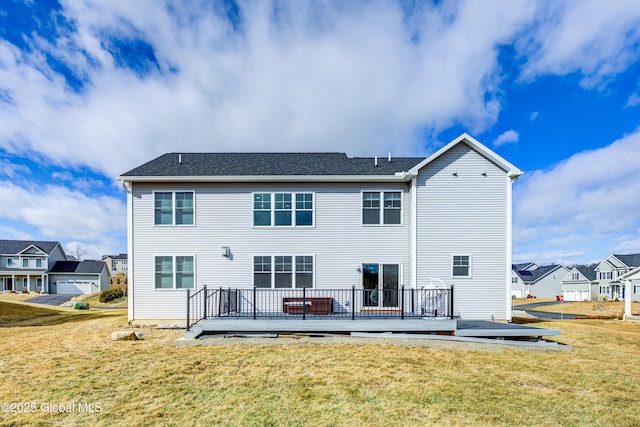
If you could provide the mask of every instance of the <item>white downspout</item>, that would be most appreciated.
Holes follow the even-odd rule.
[[[412,288],[416,289],[418,288],[417,277],[418,277],[417,268],[417,211],[418,213],[417,204],[417,192],[418,188],[417,181],[417,176],[413,176],[411,180],[411,227],[410,231],[411,235],[410,241],[411,273]]]
[[[506,303],[505,307],[506,311],[506,320],[510,322],[512,318],[511,282],[512,270],[512,184],[514,180],[508,176],[506,180],[507,190],[507,202],[506,211],[507,224],[506,259],[507,263],[506,268]]]

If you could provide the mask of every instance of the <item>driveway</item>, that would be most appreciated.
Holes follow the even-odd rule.
[[[527,313],[540,319],[546,319],[559,320],[557,319],[571,320],[575,319],[575,317],[580,315],[558,313],[544,312],[544,306],[549,305],[554,305],[559,303],[556,301],[549,301],[547,302],[541,302],[516,305],[513,306],[513,310],[521,310],[527,312]]]
[[[78,295],[56,294],[51,294],[49,295],[41,295],[24,301],[27,302],[55,306],[59,306],[66,302],[70,301],[74,297]]]

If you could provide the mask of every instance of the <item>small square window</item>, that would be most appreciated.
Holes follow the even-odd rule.
[[[471,277],[470,270],[470,255],[452,255],[452,277]]]

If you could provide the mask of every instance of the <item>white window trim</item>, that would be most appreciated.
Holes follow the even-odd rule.
[[[450,267],[451,278],[454,279],[463,279],[472,278],[473,274],[472,266],[473,264],[473,258],[471,254],[465,253],[453,253],[450,258],[451,262]],[[468,275],[464,276],[456,275],[453,274],[454,262],[454,256],[467,256],[469,261],[469,267],[468,265],[469,270]]]
[[[152,205],[152,221],[154,227],[196,227],[196,203],[195,190],[153,190]],[[172,193],[172,224],[155,224],[155,198],[156,193]],[[193,224],[176,224],[176,193],[191,193],[193,196]]]
[[[251,193],[251,214],[252,228],[256,229],[285,228],[315,228],[316,224],[316,201],[315,192],[309,191],[285,191],[255,191]],[[275,203],[275,194],[290,194],[292,197],[292,207],[291,211],[292,219],[292,225],[275,225],[275,214],[276,210]],[[312,225],[296,225],[296,194],[312,194],[312,208],[311,212],[312,220]],[[256,194],[269,194],[271,198],[270,219],[270,225],[255,225],[254,216],[255,209],[254,198]],[[307,210],[301,210],[301,212],[307,212]],[[259,210],[265,212],[267,210]]]
[[[16,259],[13,257],[7,257],[6,260],[6,267],[9,268],[16,268]]]
[[[312,277],[312,286],[305,289],[316,289],[316,258],[314,254],[287,254],[276,253],[272,255],[258,254],[251,255],[251,263],[252,285],[255,286],[254,257],[258,256],[271,258],[271,269],[270,274],[271,278],[270,282],[271,286],[270,288],[257,288],[260,289],[284,290],[293,289],[304,289],[296,287],[296,257],[301,257],[303,256],[312,257],[313,266]],[[292,288],[275,288],[275,277],[276,273],[275,264],[275,257],[279,257],[282,256],[288,256],[292,257]]]
[[[400,227],[404,225],[405,194],[405,191],[398,189],[388,189],[384,190],[374,189],[368,190],[361,190],[360,195],[360,214],[361,226],[366,227]],[[400,224],[384,224],[384,193],[400,193],[401,197],[400,218]],[[379,193],[380,197],[380,203],[379,224],[365,224],[363,220],[364,215],[363,214],[364,209],[363,196],[364,193]]]
[[[166,292],[169,291],[182,291],[193,290],[197,289],[197,261],[196,254],[190,254],[178,253],[176,254],[154,254],[152,257],[153,268],[153,272],[152,287],[154,291]],[[176,257],[193,257],[194,279],[194,286],[191,288],[176,288],[176,278],[177,270]],[[156,257],[172,257],[172,276],[173,288],[156,288]]]

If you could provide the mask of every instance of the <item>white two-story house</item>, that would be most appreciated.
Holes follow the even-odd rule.
[[[128,194],[129,319],[183,319],[186,315],[186,289],[196,290],[202,287],[293,289],[298,288],[320,289],[377,288],[381,290],[424,287],[437,277],[439,283],[455,287],[455,313],[470,319],[511,319],[512,184],[523,172],[465,133],[427,158],[354,158],[342,153],[168,153],[119,176]],[[393,305],[393,298],[378,303]]]
[[[58,242],[40,241],[0,240],[0,279],[3,291],[29,292],[33,291],[48,292],[49,277],[48,272],[56,262],[66,260],[64,251]]]
[[[640,254],[614,254],[603,260],[595,269],[597,283],[594,284],[594,289],[592,289],[592,294],[597,295],[601,298],[616,299],[625,299],[625,287],[619,278],[631,270],[636,267],[640,267]],[[640,299],[634,294],[634,298]]]

